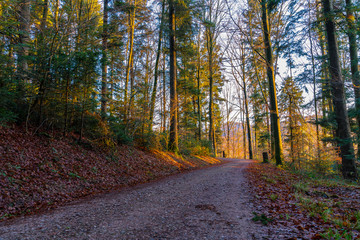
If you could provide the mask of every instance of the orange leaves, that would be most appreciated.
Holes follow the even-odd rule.
[[[60,133],[50,138],[44,135],[34,136],[25,133],[24,129],[18,128],[0,128],[0,221],[16,215],[26,214],[37,209],[47,209],[66,202],[85,196],[115,189],[126,186],[148,181],[194,167],[204,166],[219,162],[214,159],[182,159],[171,154],[160,152],[152,153],[144,152],[130,146],[119,146],[112,152],[104,151],[91,146],[91,141],[80,145],[72,138],[63,138]]]

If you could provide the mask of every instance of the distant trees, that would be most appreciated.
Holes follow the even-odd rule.
[[[354,148],[359,156],[359,110],[358,15],[357,1],[336,2],[337,14],[333,10],[334,2],[329,0],[286,1],[282,0],[250,0],[241,2],[217,0],[196,1],[192,0],[168,0],[151,2],[144,0],[93,0],[55,1],[3,0],[0,6],[0,117],[2,124],[16,123],[24,125],[28,133],[35,134],[44,129],[59,130],[63,135],[76,134],[79,141],[87,139],[108,147],[118,143],[134,142],[145,147],[156,147],[181,153],[215,154],[225,150],[230,155],[260,159],[263,152],[270,152],[276,163],[293,162],[296,168],[310,168],[325,163],[336,161],[338,149],[341,158],[343,175],[347,178],[357,178]],[[303,92],[310,90],[313,99],[308,102],[309,94],[303,102]],[[348,84],[354,86],[351,92],[345,90]]]
[[[248,111],[251,121],[250,130],[244,128],[240,129],[242,133],[251,133],[247,139],[253,139],[247,145],[254,144],[255,156],[261,157],[261,152],[270,150],[277,164],[282,164],[284,159],[297,164],[292,165],[297,168],[310,169],[323,173],[325,168],[329,168],[331,161],[335,160],[335,152],[339,149],[342,160],[342,170],[345,178],[353,178],[352,174],[356,175],[354,160],[351,132],[357,133],[357,126],[353,120],[357,118],[356,95],[356,72],[359,66],[355,66],[355,50],[351,55],[349,33],[357,33],[354,29],[354,18],[351,10],[356,11],[350,0],[346,2],[347,6],[343,9],[348,17],[344,20],[333,12],[326,14],[322,10],[326,3],[317,0],[297,1],[256,1],[248,0],[246,7],[238,8],[236,3],[228,2],[227,5],[231,22],[227,37],[228,41],[226,56],[230,59],[229,68],[233,70],[246,66],[245,75],[250,80],[242,84],[247,91],[239,97],[241,101],[237,108],[241,116],[246,116]],[[349,77],[339,69],[338,74],[334,75],[335,69],[334,61],[330,59],[334,52],[339,52],[338,60],[343,68],[353,69],[351,77],[354,88],[354,95],[341,90],[340,84],[345,82],[337,80],[340,76],[347,83]],[[325,36],[331,37],[327,31],[329,17],[336,18],[336,23],[343,24],[337,34],[341,41],[334,39],[332,43],[341,44],[340,50],[333,51],[335,46],[325,40]],[[234,44],[236,33],[243,38],[242,42],[248,52],[244,64],[239,64],[241,57],[235,53],[239,43]],[[307,103],[303,101],[302,95],[304,91],[308,92],[310,87],[314,99]],[[241,118],[238,123],[230,122],[224,122],[224,129],[234,124],[241,124]],[[249,110],[246,109],[246,101],[245,95],[249,96]],[[354,127],[347,132],[351,135],[346,134],[346,126]],[[277,97],[280,97],[280,110],[277,105]],[[344,99],[343,106],[339,108],[340,99]],[[228,138],[232,134],[227,134],[226,142],[231,142]],[[345,116],[350,108],[350,118]],[[281,140],[281,135],[285,136],[283,143]],[[276,93],[281,87],[280,96]],[[337,5],[337,9],[346,5]],[[347,56],[353,59],[347,62]],[[345,35],[349,40],[347,46]],[[307,17],[308,21],[300,21]],[[338,87],[334,90],[334,82]],[[268,78],[268,84],[263,80]],[[348,46],[349,52],[344,51]],[[290,68],[283,68],[286,64]],[[228,117],[229,121],[235,121]],[[328,66],[327,57],[330,61]]]

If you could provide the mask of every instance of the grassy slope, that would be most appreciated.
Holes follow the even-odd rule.
[[[118,146],[110,152],[100,150],[88,144],[79,145],[73,138],[54,138],[46,134],[35,136],[25,133],[24,129],[0,127],[0,220],[4,220],[14,216],[29,214],[39,209],[52,208],[60,204],[85,196],[139,183],[145,182],[185,170],[202,167],[212,164],[221,163],[217,159],[206,157],[193,157],[186,159],[182,159],[171,154],[159,151],[145,152],[131,146]]]
[[[248,170],[248,176],[255,194],[254,201],[257,202],[257,210],[255,220],[259,220],[266,224],[270,224],[270,231],[276,235],[282,235],[288,239],[360,239],[360,186],[357,184],[329,178],[312,178],[302,174],[296,174],[282,168],[269,164],[253,163]]]

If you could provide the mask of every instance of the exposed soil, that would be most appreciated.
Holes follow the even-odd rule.
[[[114,192],[61,207],[45,214],[30,216],[0,223],[0,239],[136,239],[264,239],[266,228],[251,221],[253,205],[251,201],[251,193],[244,175],[244,170],[251,161],[231,159],[227,164],[190,172],[166,178],[160,181],[144,184],[118,192]]]

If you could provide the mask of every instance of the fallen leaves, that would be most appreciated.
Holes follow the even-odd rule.
[[[0,220],[4,220],[14,216],[22,215],[31,213],[38,209],[46,209],[53,208],[60,204],[89,195],[149,181],[155,179],[189,169],[201,167],[221,162],[212,158],[195,158],[183,159],[172,154],[161,152],[145,152],[130,146],[118,146],[111,152],[101,150],[95,146],[88,147],[92,143],[82,144],[75,143],[74,138],[65,138],[58,136],[50,136],[43,134],[36,136],[26,134],[24,130],[18,127],[12,128],[0,127]]]
[[[270,223],[270,231],[275,235],[282,235],[284,239],[356,239],[360,238],[360,187],[357,185],[349,185],[322,179],[316,180],[299,175],[294,174],[269,164],[254,163],[247,169],[249,181],[254,193],[254,198],[257,202],[256,207],[256,216],[263,216],[263,219],[273,219]]]

